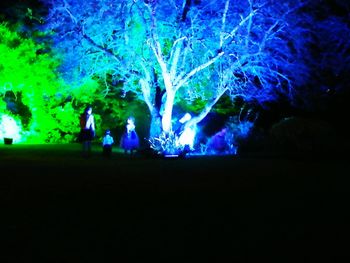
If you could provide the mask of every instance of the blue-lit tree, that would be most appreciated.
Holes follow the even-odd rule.
[[[73,83],[87,77],[98,77],[104,80],[113,79],[109,82],[105,81],[107,93],[114,82],[123,82],[124,93],[131,91],[147,104],[151,117],[150,137],[155,137],[163,132],[168,135],[172,130],[173,107],[178,101],[185,100],[191,102],[199,99],[206,102],[200,112],[185,124],[190,127],[203,120],[223,95],[228,95],[232,100],[239,97],[248,102],[262,103],[276,99],[277,94],[282,94],[292,100],[302,85],[307,81],[310,72],[306,62],[310,59],[309,46],[312,40],[310,32],[312,19],[304,12],[306,1],[300,0],[273,1],[269,0],[210,0],[206,1],[166,0],[159,1],[155,0],[88,0],[79,2],[74,0],[42,0],[47,6],[49,11],[45,20],[45,29],[52,31],[56,49],[62,56],[63,64],[61,68],[62,74]]]

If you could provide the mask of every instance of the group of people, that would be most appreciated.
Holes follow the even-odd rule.
[[[86,157],[90,156],[91,152],[91,143],[95,136],[95,125],[94,116],[92,113],[92,106],[87,106],[83,112],[80,117],[80,130],[79,139],[82,143],[83,149],[83,156]],[[139,148],[139,138],[137,133],[135,129],[135,120],[133,116],[128,117],[125,130],[121,137],[120,142],[120,147],[124,149],[125,154],[129,153],[132,154]],[[103,156],[107,157],[111,156],[113,146],[115,142],[110,130],[107,129],[102,139],[102,150]]]

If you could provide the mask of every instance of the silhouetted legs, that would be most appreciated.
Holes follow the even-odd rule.
[[[83,147],[83,157],[90,157],[91,153],[91,141],[83,141],[82,145]]]

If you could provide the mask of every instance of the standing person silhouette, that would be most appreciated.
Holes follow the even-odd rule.
[[[136,126],[135,125],[135,121],[134,117],[130,116],[127,120],[127,122],[126,129],[121,138],[120,146],[124,149],[124,153],[127,154],[128,152],[129,151],[132,156],[133,152],[133,151],[138,149],[139,147],[139,139],[138,135],[135,130]]]
[[[113,144],[114,144],[114,139],[111,135],[111,133],[109,129],[108,128],[105,132],[105,134],[102,140],[103,154],[103,156],[107,157],[111,157]]]
[[[95,136],[95,126],[94,117],[92,113],[92,106],[90,106],[90,105],[85,108],[84,112],[80,115],[80,127],[81,129],[80,134],[80,138],[82,143],[83,149],[83,156],[88,158],[91,154],[91,142]]]

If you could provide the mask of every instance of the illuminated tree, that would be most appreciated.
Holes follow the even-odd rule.
[[[22,136],[21,140],[29,142],[54,142],[71,141],[75,135],[74,135],[77,117],[71,103],[63,103],[67,95],[67,90],[65,85],[56,75],[56,69],[58,65],[58,61],[54,59],[48,54],[41,53],[45,46],[41,44],[36,44],[33,40],[23,38],[16,31],[11,31],[7,25],[3,23],[0,27],[0,94],[2,98],[0,101],[0,112],[2,120],[8,120],[10,117],[12,121],[16,121],[18,127],[22,127],[22,130],[17,132]],[[4,122],[1,122],[2,129],[8,128]],[[19,138],[19,134],[13,134]]]
[[[280,1],[262,0],[211,0],[207,1],[163,0],[135,0],[131,1],[95,0],[80,1],[68,0],[41,0],[49,9],[45,22],[45,29],[53,32],[57,52],[62,55],[65,62],[61,68],[62,75],[73,83],[81,78],[97,76],[104,81],[107,94],[114,83],[123,82],[124,95],[130,91],[147,104],[151,117],[150,137],[156,136],[163,132],[168,133],[172,131],[173,106],[180,101],[205,101],[202,109],[185,125],[190,126],[202,121],[222,96],[229,96],[232,100],[239,97],[245,101],[252,101],[262,104],[267,101],[274,100],[278,94],[283,94],[292,100],[297,92],[296,87],[300,86],[308,79],[309,71],[304,62],[308,57],[308,45],[310,40],[309,23],[302,11],[305,2],[301,0]]]

